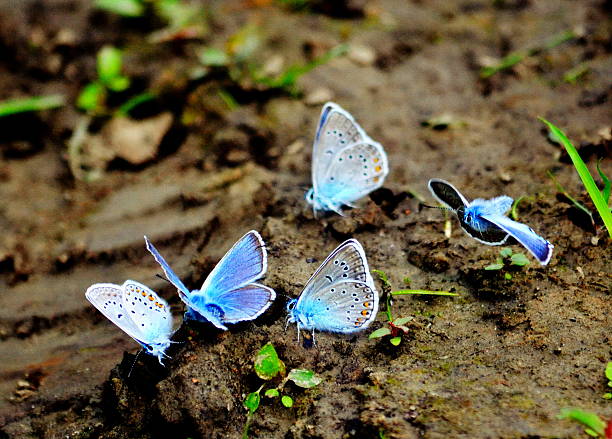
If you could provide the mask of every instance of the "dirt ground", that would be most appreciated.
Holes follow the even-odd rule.
[[[313,1],[301,11],[263,0],[205,1],[206,28],[199,38],[154,41],[149,36],[164,25],[152,11],[134,20],[98,10],[85,0],[0,0],[0,99],[63,92],[68,104],[59,109],[0,118],[0,127],[0,438],[241,438],[247,415],[241,401],[262,384],[253,371],[253,355],[270,340],[288,368],[312,368],[324,381],[309,391],[288,384],[284,390],[296,400],[292,409],[265,397],[253,418],[248,437],[277,439],[384,438],[586,438],[581,427],[555,418],[562,407],[575,406],[612,419],[612,403],[603,399],[605,362],[612,360],[611,251],[607,233],[597,217],[595,228],[557,189],[546,173],[551,170],[567,192],[593,208],[566,153],[548,139],[538,115],[563,128],[591,168],[610,151],[611,38],[609,1],[465,0],[461,1],[381,0]],[[142,235],[148,235],[190,288],[196,288],[235,241],[251,228],[260,231],[269,249],[269,267],[264,283],[277,290],[277,301],[262,317],[222,332],[206,324],[184,323],[175,335],[166,369],[142,354],[127,378],[138,346],[97,311],[83,297],[89,284],[134,279],[152,287],[171,303],[178,328],[184,308],[172,287],[156,276],[160,269],[145,249]],[[297,297],[307,279],[332,249],[349,236],[361,241],[371,268],[386,271],[394,289],[415,288],[456,291],[459,297],[398,297],[393,306],[394,315],[414,317],[402,342],[395,348],[387,339],[369,340],[366,334],[387,324],[383,312],[366,332],[350,337],[319,333],[316,346],[297,342],[294,325],[285,330],[286,298]],[[169,113],[159,149],[141,164],[120,158],[94,163],[97,178],[74,179],[67,147],[85,116],[73,105],[81,88],[96,77],[96,52],[107,43],[125,49],[125,74],[132,79],[132,91],[154,90],[159,97],[132,113],[136,121]],[[310,182],[311,144],[322,103],[329,98],[350,111],[373,139],[385,145],[391,170],[383,187],[343,217],[315,218],[302,196]],[[449,180],[468,197],[525,196],[519,207],[519,218],[556,245],[551,263],[543,268],[533,259],[506,279],[503,272],[483,270],[499,256],[499,248],[484,246],[464,234],[454,220],[451,238],[444,237],[444,212],[422,208],[419,199],[433,205],[426,183],[433,176]],[[231,78],[222,68],[202,76],[197,54],[205,47],[227,48],[232,36],[249,24],[260,32],[256,60],[273,71],[275,63],[303,64],[344,42],[349,50],[299,78],[295,94]],[[542,46],[566,30],[576,33],[570,41],[537,53],[512,68],[481,80],[480,65],[514,51]],[[92,139],[109,131],[109,116],[96,116],[87,128]],[[564,82],[564,74],[581,64],[588,67],[575,83]],[[453,123],[433,128],[424,123],[442,116]],[[612,172],[609,157],[601,164],[609,176]]]

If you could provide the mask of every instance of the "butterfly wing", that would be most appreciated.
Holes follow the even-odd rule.
[[[175,274],[168,264],[158,251],[149,240],[145,235],[144,237],[145,241],[147,250],[150,252],[161,267],[165,274],[167,278],[177,289],[182,299],[183,299],[183,293],[185,296],[189,296],[190,292],[182,282],[179,277]]]
[[[267,269],[267,255],[264,242],[258,232],[252,230],[247,233],[238,241],[234,245],[224,256],[214,268],[205,281],[200,291],[212,301],[217,303],[219,297],[228,292],[250,284],[264,275]]]
[[[434,179],[429,179],[428,186],[433,196],[442,204],[455,211],[461,207],[467,206],[469,203],[465,197],[451,184],[441,179]]]
[[[172,329],[172,317],[168,306],[164,299],[160,298],[154,291],[144,285],[132,280],[126,280],[122,286],[123,290],[123,307],[128,315],[143,336],[139,340],[145,343],[151,343],[165,341],[169,339]]]
[[[330,161],[330,164],[323,179],[319,183],[319,196],[331,200],[336,204],[348,204],[366,195],[372,191],[380,187],[389,171],[386,153],[380,144],[369,139],[365,141],[347,146],[336,153]]]
[[[364,282],[354,281],[341,281],[331,285],[326,286],[314,294],[310,294],[300,298],[295,310],[300,317],[300,321],[305,323],[304,329],[316,329],[322,331],[345,333],[350,333],[363,330],[376,318],[379,300],[377,291],[370,285]]]
[[[461,227],[466,234],[480,242],[487,245],[502,245],[508,238],[508,233],[504,230],[500,228],[495,224],[481,216],[472,217],[468,222],[464,213],[464,207],[460,207],[456,213],[458,217]]]
[[[554,246],[549,242],[537,234],[529,226],[515,221],[503,215],[487,215],[483,217],[497,226],[513,237],[527,249],[542,265],[547,265],[551,258]]]
[[[350,114],[338,105],[332,102],[329,102],[324,105],[322,110],[313,144],[312,167],[312,179],[315,193],[318,193],[320,187],[332,163],[333,157],[342,149],[349,145],[363,142],[367,137],[365,133]]]
[[[131,337],[137,341],[143,340],[143,332],[130,317],[128,312],[123,304],[123,297],[124,291],[121,286],[109,283],[98,283],[90,286],[85,293],[86,297],[94,307],[98,309],[101,313],[117,326]]]
[[[276,295],[274,290],[266,286],[257,283],[253,283],[228,291],[224,292],[216,297],[216,302],[222,309],[224,314],[221,319],[223,323],[236,323],[242,321],[253,320],[266,311],[275,299]]]

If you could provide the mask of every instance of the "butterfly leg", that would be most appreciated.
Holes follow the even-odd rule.
[[[297,326],[297,338],[298,344],[299,346],[300,338],[300,326],[298,321]]]
[[[312,330],[312,334],[313,346],[316,346],[315,331],[314,327]]]

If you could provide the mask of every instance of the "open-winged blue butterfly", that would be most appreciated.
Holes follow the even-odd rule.
[[[342,215],[342,206],[354,207],[353,202],[382,186],[388,171],[388,160],[382,145],[368,137],[362,128],[358,125],[350,114],[335,103],[329,102],[323,106],[313,145],[312,162],[312,176],[313,186],[306,194],[305,198],[313,207],[315,214],[319,211],[333,211]]]
[[[366,329],[377,316],[379,298],[368,265],[365,253],[360,243],[354,239],[349,239],[337,247],[325,260],[308,281],[299,298],[290,300],[287,305],[288,322],[297,323],[298,337],[300,329],[313,330],[313,336],[315,330],[340,333],[352,333]]]
[[[528,226],[508,218],[505,214],[511,207],[514,199],[505,195],[488,200],[482,199],[476,199],[470,202],[451,184],[441,179],[431,179],[428,184],[430,190],[435,198],[441,203],[446,206],[456,214],[463,230],[471,237],[487,245],[502,245],[510,235],[531,252],[542,265],[547,265],[552,256],[554,246],[549,242],[537,234]]]
[[[269,307],[276,297],[275,291],[269,287],[253,282],[264,276],[267,269],[267,255],[264,241],[256,231],[249,231],[228,251],[208,276],[200,289],[190,291],[173,271],[151,242],[145,237],[146,246],[162,268],[169,281],[176,287],[181,298],[188,308],[184,318],[200,321],[209,321],[222,330],[227,330],[225,324],[256,319]]]
[[[86,297],[99,311],[141,345],[146,353],[157,357],[159,362],[163,365],[162,358],[167,356],[164,351],[171,345],[170,337],[172,333],[172,316],[166,302],[153,291],[144,285],[132,280],[126,280],[121,286],[110,283],[100,283],[90,286],[85,293]]]

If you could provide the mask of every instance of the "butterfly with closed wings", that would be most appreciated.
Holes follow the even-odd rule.
[[[429,188],[433,195],[438,201],[456,214],[462,228],[469,236],[487,245],[502,245],[510,235],[526,248],[543,265],[547,265],[552,256],[554,246],[549,242],[537,234],[528,226],[508,218],[505,214],[511,207],[514,199],[505,195],[488,200],[482,199],[476,199],[470,202],[451,184],[441,179],[431,179],[428,184]]]
[[[313,186],[306,194],[305,198],[313,207],[315,214],[319,211],[333,211],[341,215],[343,206],[355,207],[353,203],[381,186],[388,173],[388,160],[383,147],[368,136],[349,113],[336,104],[328,101],[323,107],[313,144],[312,163],[312,178]]]
[[[314,334],[314,330],[339,333],[352,333],[366,329],[375,318],[378,310],[379,297],[369,270],[364,250],[360,243],[354,239],[349,239],[336,248],[325,260],[308,281],[299,298],[290,300],[287,305],[288,317],[288,322],[297,323],[298,337],[300,329],[311,330]]]
[[[144,236],[147,248],[162,268],[169,281],[177,288],[180,297],[188,308],[184,318],[200,321],[209,321],[219,329],[227,330],[225,324],[253,320],[266,311],[276,297],[275,291],[269,287],[253,282],[264,276],[267,269],[267,255],[264,241],[256,231],[249,231],[228,251],[211,272],[199,290],[189,290],[175,273],[146,236]]]
[[[159,362],[163,365],[162,358],[168,356],[164,353],[171,343],[170,338],[172,331],[172,316],[166,302],[153,291],[144,285],[132,280],[126,280],[121,286],[110,283],[100,283],[90,286],[85,293],[86,297],[99,311],[141,345],[146,353],[157,357]]]

